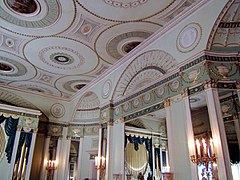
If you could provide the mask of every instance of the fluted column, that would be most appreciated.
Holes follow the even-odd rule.
[[[227,140],[225,130],[222,114],[221,109],[218,93],[218,89],[208,88],[209,89],[205,90],[207,99],[207,105],[209,114],[211,130],[212,131],[212,135],[214,142],[217,159],[218,169],[218,174],[220,179],[224,179],[229,180],[233,179],[231,170],[229,153],[228,150]]]

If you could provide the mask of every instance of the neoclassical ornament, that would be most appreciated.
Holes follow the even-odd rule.
[[[131,2],[122,2],[111,0],[103,0],[105,3],[116,8],[132,8],[140,6],[148,2],[148,0],[134,0]]]
[[[152,50],[143,53],[136,58],[130,63],[122,74],[118,82],[115,90],[113,95],[113,99],[117,98],[137,90],[143,87],[159,78],[164,74],[175,68],[176,64],[177,64],[175,59],[169,54],[163,51],[157,50]],[[162,96],[162,93],[164,93],[164,89],[160,89],[159,96]]]
[[[182,29],[177,38],[177,44],[176,42],[177,49],[181,52],[188,52],[193,50],[198,44],[201,38],[202,34],[202,30],[200,25],[196,23],[193,23],[189,24]]]
[[[104,82],[102,89],[102,96],[103,98],[107,98],[109,96],[112,89],[112,84],[111,80],[108,80]]]
[[[58,103],[56,103],[52,105],[51,109],[51,113],[54,117],[58,118],[63,117],[65,113],[65,109],[63,105]]]

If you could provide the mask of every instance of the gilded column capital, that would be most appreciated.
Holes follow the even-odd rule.
[[[215,88],[217,87],[218,80],[213,79],[209,79],[207,80],[203,83],[204,87],[204,89]]]
[[[124,123],[124,117],[121,117],[119,120],[120,123]]]
[[[33,133],[37,133],[38,132],[38,128],[34,128],[33,131]]]
[[[169,98],[165,100],[164,101],[164,107],[166,108],[171,106],[171,103]]]
[[[186,89],[181,90],[181,93],[182,97],[188,97],[188,88],[184,88]]]
[[[111,120],[107,122],[108,127],[109,126],[113,126],[113,124],[114,124],[112,120]]]
[[[17,126],[17,131],[21,131],[22,130],[22,126]]]

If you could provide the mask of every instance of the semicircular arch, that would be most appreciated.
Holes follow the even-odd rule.
[[[80,98],[76,106],[72,121],[72,122],[83,123],[97,123],[99,122],[100,108],[100,101],[98,97],[94,92],[90,91],[88,91]]]
[[[171,70],[176,66],[177,62],[170,54],[164,51],[158,50],[152,50],[145,52],[140,55],[137,57],[129,64],[120,77],[114,91],[112,98],[114,100],[118,99],[118,98],[127,94],[135,91],[140,88],[141,88],[154,81],[158,78],[167,73]]]

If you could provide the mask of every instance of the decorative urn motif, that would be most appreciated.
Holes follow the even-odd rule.
[[[230,71],[231,70],[226,67],[227,66],[222,65],[220,65],[216,67],[218,71],[218,73],[222,76],[224,77],[222,78],[226,78]]]
[[[200,73],[200,69],[195,70],[197,69],[193,70],[188,74],[188,78],[193,82],[195,82],[197,79]]]

